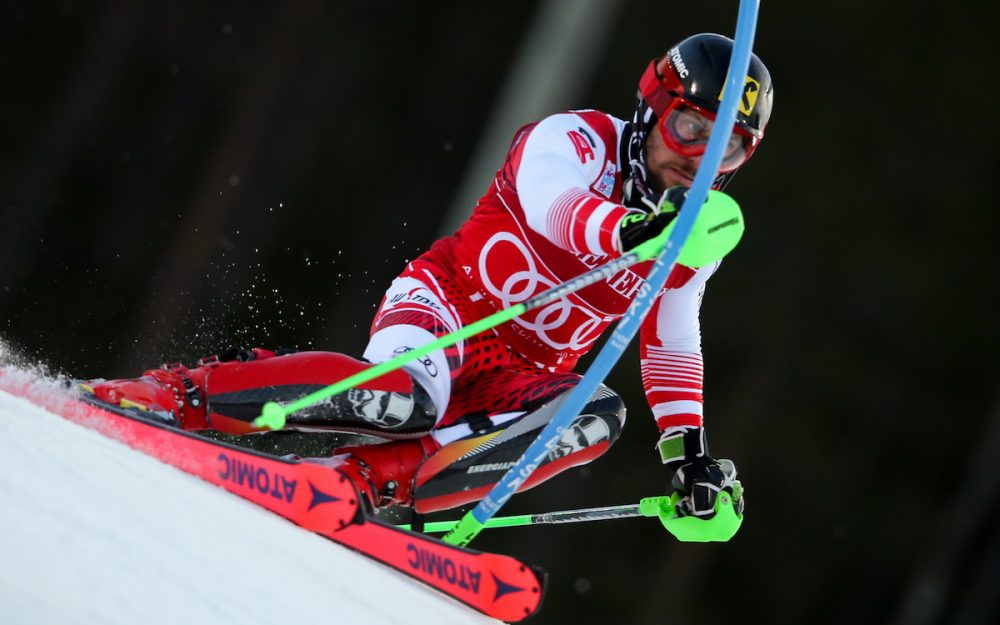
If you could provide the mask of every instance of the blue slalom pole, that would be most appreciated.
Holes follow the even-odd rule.
[[[749,67],[759,9],[759,0],[740,0],[736,31],[723,97],[716,115],[716,121],[700,166],[676,220],[674,229],[633,302],[579,383],[564,399],[554,416],[513,467],[508,470],[498,483],[442,540],[451,544],[466,546],[482,529],[487,521],[493,517],[545,459],[561,438],[564,431],[580,413],[593,393],[604,380],[634,337],[677,261],[682,247],[687,240],[715,179],[736,120],[737,107],[743,94],[743,82]]]

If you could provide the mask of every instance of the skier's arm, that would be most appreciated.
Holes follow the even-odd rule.
[[[531,131],[520,150],[516,173],[518,194],[528,226],[560,247],[574,252],[598,255],[616,255],[621,253],[621,242],[618,233],[622,220],[631,211],[590,190],[592,185],[600,184],[610,165],[612,180],[607,188],[609,193],[613,186],[615,155],[607,152],[617,150],[617,145],[606,145],[598,133],[576,114],[567,113],[548,117],[537,124]]]
[[[736,466],[730,462],[726,464],[727,470],[709,455],[704,429],[703,408],[703,366],[699,314],[706,281],[721,264],[717,262],[699,269],[691,279],[681,287],[667,290],[660,298],[641,328],[640,345],[642,378],[648,401],[661,433],[657,446],[662,461],[672,474],[672,486],[683,495],[682,512],[704,518],[712,518],[717,494],[723,488],[732,489]]]
[[[700,269],[681,287],[668,289],[659,297],[640,330],[640,348],[642,379],[648,402],[661,432],[674,427],[701,427],[703,423],[703,363],[700,328],[700,305],[707,280],[717,268],[718,262]]]

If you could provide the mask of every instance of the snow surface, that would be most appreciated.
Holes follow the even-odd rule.
[[[234,495],[44,410],[22,399],[0,391],[0,622],[5,625],[116,624],[280,624],[334,623],[338,625],[499,623],[443,595],[354,552],[304,530]]]

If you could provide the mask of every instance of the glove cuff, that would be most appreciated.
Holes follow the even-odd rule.
[[[639,211],[633,209],[619,221],[618,233],[622,251],[627,251],[659,235],[676,217],[689,188],[681,186],[674,186],[666,190],[660,195],[658,200],[653,196],[642,197],[642,204],[646,205]]]
[[[657,442],[656,448],[660,455],[662,463],[666,465],[677,464],[697,458],[708,456],[707,442],[703,427],[676,426],[665,429]]]

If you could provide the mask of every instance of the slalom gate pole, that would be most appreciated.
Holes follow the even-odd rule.
[[[288,414],[310,406],[402,367],[435,351],[449,347],[467,338],[500,325],[526,312],[546,305],[581,289],[609,278],[625,268],[657,257],[667,242],[665,235],[647,241],[625,254],[522,302],[504,309],[422,346],[401,354],[389,360],[376,364],[342,380],[284,405],[273,402],[265,403],[261,415],[254,419],[252,424],[257,427],[265,427],[275,430],[284,428]]]
[[[626,518],[660,516],[667,506],[671,506],[670,497],[663,496],[645,498],[638,504],[633,504],[572,510],[491,518],[484,524],[484,528],[512,527],[598,521]],[[423,532],[431,533],[452,531],[460,521],[453,520],[424,523]],[[410,524],[398,526],[408,530],[412,529]]]
[[[586,403],[616,363],[633,338],[670,274],[689,235],[716,176],[736,120],[737,107],[743,95],[744,82],[749,66],[759,8],[759,0],[740,0],[733,48],[722,98],[704,156],[668,239],[633,302],[583,377],[562,403],[557,412],[515,465],[509,469],[493,489],[442,538],[446,543],[463,546],[467,545],[541,464],[559,441],[564,431],[580,413]]]

